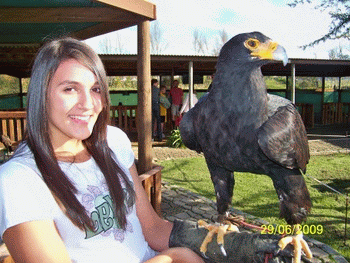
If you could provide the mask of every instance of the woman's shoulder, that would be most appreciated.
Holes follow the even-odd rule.
[[[108,145],[114,153],[119,161],[119,162],[123,163],[129,168],[132,164],[134,160],[134,154],[132,150],[131,143],[126,133],[119,128],[111,126],[107,126],[107,139]]]
[[[29,156],[15,156],[0,166],[0,179],[1,181],[6,180],[20,180],[25,176],[27,177],[31,175],[34,177],[38,177],[39,179],[38,175],[40,174],[33,158]]]
[[[130,141],[128,137],[124,131],[117,127],[108,125],[107,128],[107,140],[109,144],[119,142],[119,143],[124,142],[130,143]]]

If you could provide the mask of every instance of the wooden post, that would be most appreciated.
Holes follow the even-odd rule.
[[[289,99],[289,76],[286,76],[286,82],[285,97],[287,99]]]
[[[295,64],[292,64],[292,90],[291,99],[294,105],[296,102],[295,96],[296,88],[296,77],[295,68]]]
[[[138,172],[141,174],[151,169],[152,165],[152,147],[151,143],[152,127],[151,100],[151,74],[150,51],[150,21],[145,21],[138,24],[138,59],[137,63],[138,91],[138,112],[137,116],[138,128]]]
[[[327,123],[327,118],[325,116],[326,112],[324,106],[325,101],[324,101],[325,85],[325,77],[322,77],[322,89],[321,104],[321,110],[322,122],[323,124],[327,124],[326,121]]]
[[[341,77],[339,77],[338,88],[338,103],[341,103],[342,101],[342,96],[341,81]]]
[[[20,97],[20,108],[22,109],[24,108],[23,99],[23,90],[22,79],[20,76],[19,81]]]
[[[322,98],[320,99],[322,99],[321,103],[324,104],[325,102],[324,98],[325,88],[325,77],[322,77]]]
[[[189,108],[190,110],[193,106],[193,100],[194,86],[194,82],[193,65],[193,61],[190,61],[189,64],[189,92],[188,96],[189,100]]]

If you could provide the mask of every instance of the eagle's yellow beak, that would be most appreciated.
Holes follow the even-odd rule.
[[[256,57],[260,59],[273,60],[282,61],[284,65],[285,66],[288,62],[288,57],[285,50],[283,46],[280,45],[276,42],[270,40],[266,42],[263,43],[256,39],[252,38],[246,40],[244,44],[246,48],[250,50],[251,52],[251,56]]]

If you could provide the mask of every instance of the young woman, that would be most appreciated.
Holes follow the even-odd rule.
[[[0,236],[6,244],[15,262],[166,262],[203,262],[192,250],[182,248],[169,248],[168,243],[173,224],[159,218],[152,208],[139,181],[129,140],[121,130],[107,125],[109,118],[109,101],[105,70],[101,61],[94,51],[84,43],[69,37],[49,42],[42,47],[35,60],[28,90],[27,111],[27,130],[25,138],[9,161],[0,167]]]

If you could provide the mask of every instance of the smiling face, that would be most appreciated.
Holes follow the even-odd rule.
[[[52,143],[55,148],[59,147],[70,141],[80,142],[88,138],[91,134],[94,126],[99,115],[102,110],[102,103],[100,86],[94,73],[89,69],[74,59],[69,59],[62,62],[58,67],[52,78],[48,88],[48,115],[49,131]]]

